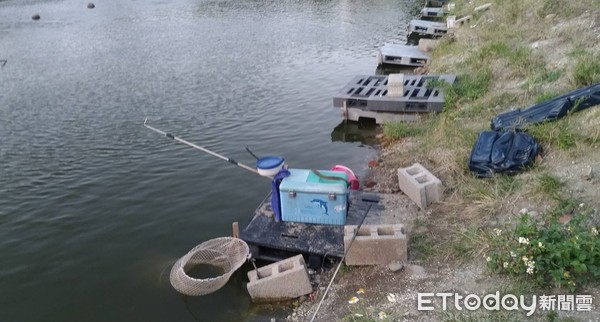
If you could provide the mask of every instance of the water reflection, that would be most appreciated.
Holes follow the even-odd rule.
[[[347,122],[343,121],[335,127],[331,134],[331,138],[333,142],[339,141],[340,142],[358,142],[368,146],[375,146],[377,143],[376,135],[381,133],[381,127],[378,127],[373,119],[362,119],[358,122],[349,121]]]
[[[377,67],[375,71],[375,75],[387,75],[397,73],[411,74],[414,73],[415,67],[400,66],[398,65],[383,64],[378,66]]]

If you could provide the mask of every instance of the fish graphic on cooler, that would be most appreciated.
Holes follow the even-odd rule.
[[[310,201],[310,203],[315,204],[316,204],[323,210],[325,215],[329,216],[328,211],[327,202],[322,200],[316,199],[314,199]]]

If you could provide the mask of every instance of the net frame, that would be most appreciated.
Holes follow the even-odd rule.
[[[170,281],[172,286],[179,292],[185,295],[196,296],[209,294],[216,291],[221,288],[226,284],[233,273],[250,257],[250,253],[248,245],[241,239],[233,237],[221,237],[209,240],[198,245],[191,250],[177,261],[173,266],[170,273]],[[185,271],[198,264],[204,264],[216,267],[223,270],[223,274],[215,277],[198,279],[190,276]]]

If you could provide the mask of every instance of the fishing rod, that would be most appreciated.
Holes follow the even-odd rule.
[[[144,127],[145,127],[167,137],[194,148],[207,153],[235,165],[252,172],[263,176],[265,175],[260,174],[256,169],[240,163],[235,160],[224,156],[192,143],[171,134],[155,128],[147,124],[147,117],[144,121]],[[272,179],[272,177],[268,176],[267,177]]]

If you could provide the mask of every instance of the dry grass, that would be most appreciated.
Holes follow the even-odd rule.
[[[447,232],[461,226],[461,221],[473,220],[474,227],[467,229],[470,233],[463,233],[475,239],[474,248],[483,242],[477,227],[487,225],[493,217],[494,222],[510,221],[520,203],[534,200],[536,204],[553,205],[562,191],[572,191],[571,182],[552,172],[575,162],[596,162],[600,133],[600,111],[592,109],[575,114],[559,121],[530,127],[529,131],[541,142],[546,156],[543,164],[522,175],[511,177],[501,175],[485,180],[474,178],[467,169],[468,157],[479,132],[490,128],[490,120],[492,116],[515,107],[524,108],[594,81],[600,81],[600,65],[593,58],[600,58],[600,0],[565,1],[543,0],[495,0],[491,10],[476,15],[469,25],[456,30],[453,36],[443,39],[433,55],[429,73],[453,73],[459,75],[460,83],[447,90],[448,94],[444,112],[421,124],[397,127],[405,137],[411,137],[412,146],[407,153],[397,153],[386,159],[390,165],[405,166],[416,161],[426,166],[444,182],[447,197],[444,206],[445,219],[457,222],[456,227],[447,224]],[[450,242],[450,247],[442,255],[472,252],[461,248],[470,238],[460,237],[445,238],[441,233],[439,242]],[[456,7],[465,12],[488,1],[470,1],[459,0]]]

